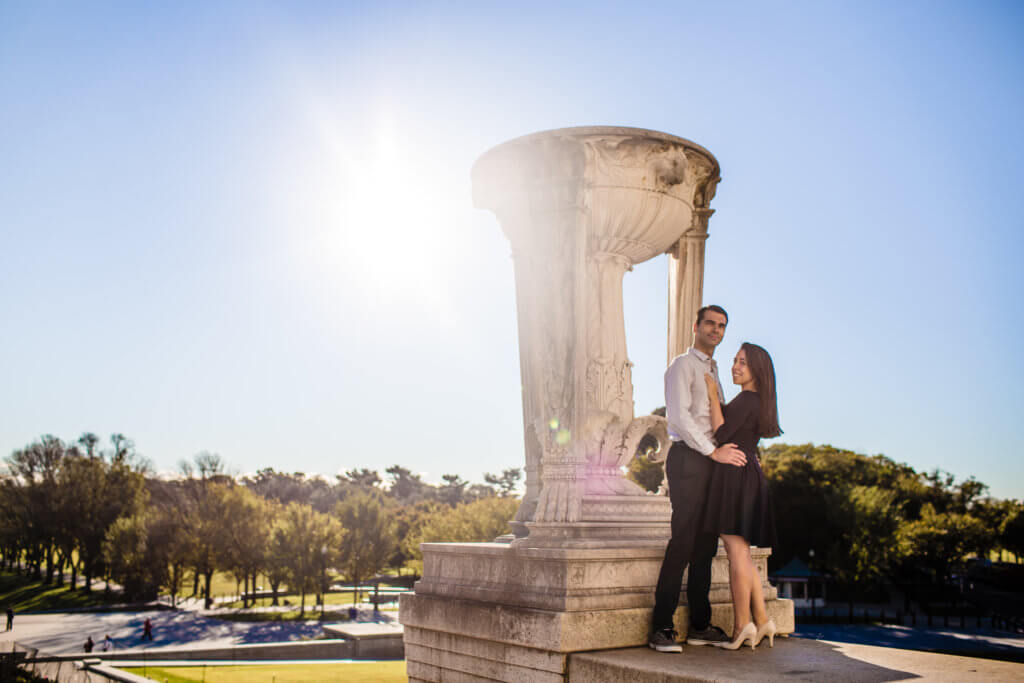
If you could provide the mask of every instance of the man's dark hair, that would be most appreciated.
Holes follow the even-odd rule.
[[[711,311],[717,312],[725,317],[728,324],[728,313],[721,307],[717,305],[707,305],[698,310],[696,322],[699,325],[703,318],[706,312]]]

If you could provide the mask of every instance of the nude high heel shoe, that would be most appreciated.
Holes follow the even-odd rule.
[[[716,643],[717,646],[729,650],[736,650],[743,646],[745,642],[749,641],[753,651],[754,647],[754,640],[757,630],[753,622],[749,622],[739,633],[734,641],[728,642]]]
[[[774,620],[770,619],[761,626],[762,627],[757,628],[753,643],[753,647],[755,647],[760,643],[763,638],[767,637],[769,640],[769,646],[774,648],[773,640],[777,630]]]

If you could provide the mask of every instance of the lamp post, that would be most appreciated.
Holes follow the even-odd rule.
[[[808,576],[808,589],[811,605],[811,610],[812,622],[815,621],[816,613],[816,602],[813,593],[813,589],[812,576]],[[809,563],[813,562],[815,553],[813,549],[808,550]],[[813,568],[810,569],[813,573]]]
[[[324,613],[326,598],[326,557],[328,550],[327,546],[325,543],[321,548],[321,622],[324,618]]]

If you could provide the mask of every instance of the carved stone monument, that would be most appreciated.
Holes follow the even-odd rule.
[[[516,283],[526,459],[526,492],[509,543],[424,544],[424,577],[401,603],[410,680],[443,681],[458,671],[459,680],[565,680],[569,652],[638,645],[646,640],[658,571],[670,530],[669,498],[648,494],[623,473],[645,434],[655,435],[662,459],[670,446],[665,419],[655,416],[634,417],[632,367],[627,355],[621,281],[631,266],[667,252],[670,256],[669,359],[690,345],[694,317],[701,301],[704,249],[711,201],[720,178],[718,163],[707,150],[682,138],[646,130],[610,127],[586,127],[547,131],[512,140],[484,153],[473,169],[474,204],[494,212],[512,246]],[[731,623],[725,556],[716,558],[711,596],[716,623],[728,628]],[[792,603],[772,599],[770,609],[782,631],[792,631]],[[753,549],[755,562],[764,577],[769,549]],[[685,625],[685,605],[677,616],[677,624]],[[774,590],[765,582],[767,598],[775,598]]]

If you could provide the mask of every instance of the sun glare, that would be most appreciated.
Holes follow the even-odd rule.
[[[367,140],[354,139],[346,149],[336,181],[336,195],[322,198],[331,207],[324,213],[315,257],[336,278],[363,293],[367,306],[398,300],[412,303],[442,320],[450,314],[449,285],[445,266],[455,255],[455,227],[460,209],[458,201],[465,192],[452,178],[447,168],[441,167],[423,150],[396,134],[387,119],[382,118],[373,137]]]

